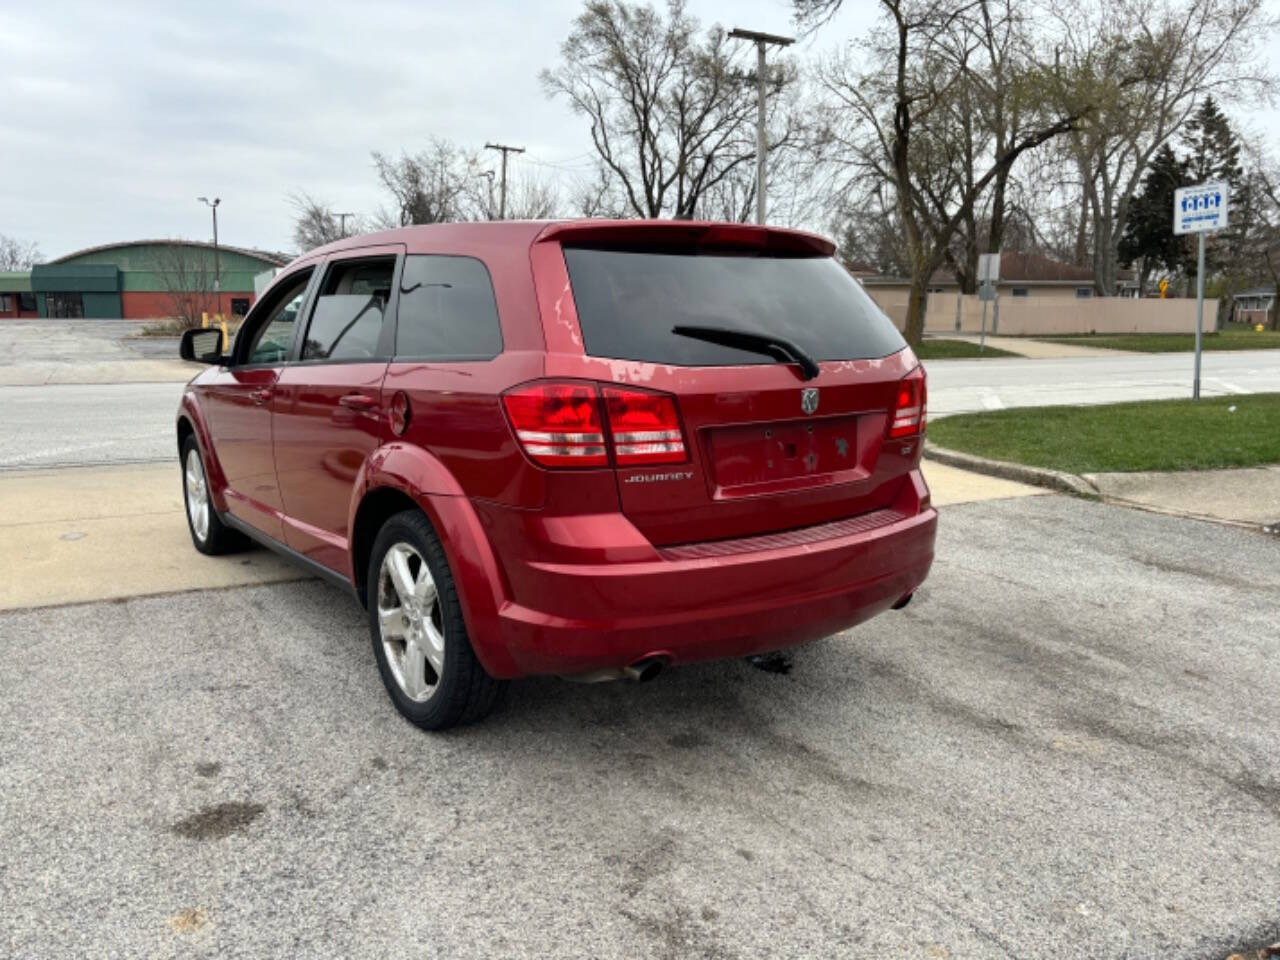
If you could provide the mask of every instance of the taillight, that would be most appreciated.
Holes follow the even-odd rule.
[[[616,462],[618,466],[681,462],[686,459],[686,451],[674,398],[665,394],[625,388],[606,387],[603,389]]]
[[[608,448],[611,444],[616,466],[683,462],[688,457],[674,397],[669,395],[640,389],[605,386],[601,389],[608,414],[608,428],[602,422],[600,408],[601,393],[593,383],[569,381],[559,382],[528,383],[503,394],[503,402],[522,448],[533,461],[546,467],[598,467],[609,465]]]
[[[503,402],[522,447],[531,459],[542,465],[556,467],[568,466],[587,467],[608,465],[597,394],[593,385],[585,383],[537,383],[518,387],[503,395]]]
[[[924,432],[926,418],[926,404],[927,392],[925,375],[923,367],[918,367],[899,382],[894,408],[891,413],[888,435],[890,439],[907,438]]]

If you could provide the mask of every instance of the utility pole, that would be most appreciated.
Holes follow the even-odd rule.
[[[354,217],[356,213],[350,212],[340,212],[332,214],[332,215],[340,219],[340,239],[347,237],[345,222],[348,217]]]
[[[486,214],[487,219],[493,219],[493,202],[494,180],[495,174],[490,170],[486,170],[476,174],[476,178],[485,178],[488,182]]]
[[[204,203],[212,209],[213,239],[215,266],[214,289],[216,305],[216,313],[221,314],[222,310],[220,287],[220,262],[218,240],[217,215],[217,209],[220,203],[220,198],[216,197],[211,201],[206,197],[202,196],[196,199]]]
[[[502,152],[499,220],[505,220],[506,212],[507,184],[507,165],[509,153],[524,153],[526,148],[490,143],[486,143],[484,148],[498,150]]]
[[[756,44],[757,56],[757,222],[762,225],[766,222],[766,175],[767,171],[766,142],[766,48],[770,45],[785,47],[793,44],[794,38],[735,28],[729,34],[730,38],[749,40]]]

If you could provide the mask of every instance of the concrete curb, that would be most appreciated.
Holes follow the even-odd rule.
[[[1004,479],[1047,488],[1055,491],[1097,499],[1100,492],[1084,478],[1073,474],[1011,462],[990,459],[941,447],[926,441],[923,457],[954,467]]]
[[[1280,535],[1280,523],[1270,525],[1230,519],[1178,509],[1169,508],[1102,493],[1087,477],[1053,470],[1004,461],[993,460],[937,446],[926,441],[923,453],[925,458],[960,469],[1050,489],[1107,503],[1148,512],[1245,529],[1275,536]]]

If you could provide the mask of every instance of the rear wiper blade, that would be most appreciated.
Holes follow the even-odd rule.
[[[806,381],[816,378],[820,371],[817,363],[799,347],[791,341],[774,335],[724,327],[691,325],[677,325],[672,328],[673,334],[771,356],[782,361],[797,363],[801,369],[801,379]]]

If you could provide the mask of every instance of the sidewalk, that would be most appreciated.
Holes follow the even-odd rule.
[[[927,459],[921,466],[930,489],[932,502],[935,507],[982,501],[1049,494],[1047,489],[993,476],[972,472]]]
[[[1272,526],[1280,524],[1280,464],[1265,467],[1168,473],[1157,472],[1085,474],[1084,478],[1095,487],[1103,498],[1159,511],[1253,526]]]
[[[1007,351],[1024,357],[1040,359],[1119,356],[1132,355],[1131,351],[1122,351],[1088,346],[1051,343],[1022,337],[988,336],[985,341],[987,346]],[[978,344],[980,335],[964,333],[930,332],[927,336],[933,339],[942,339],[962,341]]]
[[[0,501],[6,506],[0,517],[0,552],[11,575],[0,579],[0,610],[100,600],[194,589],[302,579],[309,575],[264,549],[220,557],[201,556],[192,546],[186,523],[177,457],[169,464],[55,469],[0,474]]]

